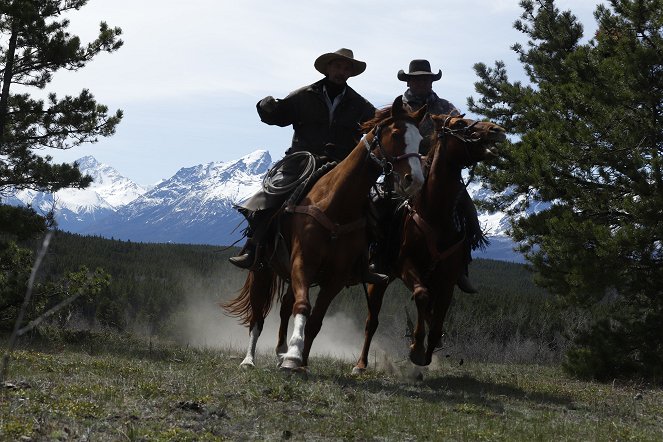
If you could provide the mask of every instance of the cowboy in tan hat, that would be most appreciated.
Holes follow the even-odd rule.
[[[410,110],[415,111],[427,104],[428,114],[439,114],[460,115],[460,111],[449,101],[440,97],[433,91],[432,84],[441,78],[442,74],[440,68],[436,74],[431,69],[429,61],[424,59],[415,59],[410,62],[407,74],[401,69],[397,75],[398,79],[407,83],[408,88],[403,95],[403,101]],[[479,224],[477,211],[469,195],[466,191],[460,205],[470,231],[468,235],[469,239],[467,246],[467,265],[471,260],[471,250],[482,245],[485,240]],[[434,129],[432,119],[427,115],[419,126],[420,133],[425,138],[420,147],[420,152],[424,154],[428,153],[430,136]],[[467,267],[457,284],[459,288],[466,293],[473,293],[477,291],[469,280]]]
[[[361,74],[366,68],[366,63],[353,58],[353,53],[350,49],[342,48],[333,53],[326,53],[320,56],[315,60],[314,65],[315,69],[336,83],[341,84],[345,84],[348,78]],[[330,69],[334,71],[330,74]]]
[[[374,106],[346,84],[347,80],[362,73],[366,68],[366,62],[355,59],[351,49],[342,48],[336,51],[322,54],[314,61],[314,68],[326,77],[314,83],[296,90],[283,99],[278,99],[268,96],[257,103],[257,111],[262,121],[270,125],[287,126],[292,124],[294,131],[291,147],[286,151],[286,157],[292,153],[304,151],[311,153],[318,157],[339,161],[346,157],[358,143],[361,137],[360,124],[372,118],[376,112]],[[239,256],[230,258],[230,262],[242,268],[250,268],[256,261],[256,245],[261,243],[267,229],[268,220],[275,209],[281,206],[288,195],[274,195],[260,191],[236,208],[249,220],[247,243]],[[367,273],[366,282],[381,282],[382,278]]]

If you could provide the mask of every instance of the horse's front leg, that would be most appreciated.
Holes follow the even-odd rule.
[[[440,344],[443,333],[443,324],[452,299],[454,284],[446,283],[441,289],[437,290],[435,294],[429,327],[428,339],[427,340],[426,361],[425,365],[429,365],[432,361],[432,356],[436,349]]]
[[[302,355],[304,347],[304,338],[305,328],[307,320],[307,316],[301,313],[294,314],[294,325],[293,332],[289,341],[287,352],[283,355],[283,359],[281,363],[280,368],[284,370],[297,370],[303,366],[303,357]]]
[[[264,314],[266,303],[271,301],[269,294],[271,286],[272,272],[266,267],[260,270],[251,270],[249,277],[253,280],[249,292],[250,309],[249,330],[249,341],[246,356],[240,364],[241,368],[254,368],[257,342],[262,331],[264,323]]]
[[[367,369],[370,346],[375,332],[377,329],[379,322],[378,318],[382,303],[384,294],[389,284],[369,284],[367,292],[367,298],[368,312],[365,327],[365,337],[361,353],[357,362],[351,374],[361,374]]]
[[[283,356],[283,361],[280,367],[285,370],[294,370],[299,369],[302,365],[303,358],[302,353],[304,348],[305,330],[306,323],[311,311],[311,306],[309,300],[309,291],[310,283],[307,277],[301,256],[293,260],[291,278],[291,287],[294,297],[293,301],[292,313],[294,317],[294,326],[292,334],[288,344],[287,352]],[[295,247],[293,247],[293,255],[298,257]]]
[[[280,313],[280,323],[276,348],[276,353],[280,367],[281,363],[282,365],[284,355],[288,349],[286,342],[287,332],[290,316],[291,316],[294,302],[294,295],[291,286],[289,286],[283,297],[281,302]]]
[[[416,284],[414,287],[413,295],[417,309],[417,319],[413,335],[413,339],[410,348],[410,353],[409,358],[414,364],[422,366],[426,365],[426,351],[425,347],[426,327],[426,322],[428,322],[428,315],[430,300],[430,295],[428,289],[422,285]]]

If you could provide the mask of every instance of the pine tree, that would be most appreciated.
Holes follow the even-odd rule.
[[[479,99],[468,98],[469,110],[500,123],[514,138],[503,148],[501,160],[480,170],[483,178],[498,195],[489,202],[488,207],[506,210],[513,215],[511,236],[520,242],[541,283],[569,301],[586,306],[601,300],[613,302],[615,314],[582,336],[566,367],[578,373],[598,377],[633,374],[663,376],[663,345],[660,340],[663,321],[663,23],[663,0],[609,0],[609,6],[599,5],[595,12],[599,31],[583,44],[583,27],[569,11],[560,12],[553,0],[522,0],[523,15],[513,26],[528,37],[527,45],[516,44],[511,48],[517,53],[530,84],[509,80],[503,61],[490,68],[480,62],[474,66],[480,80],[475,84]],[[533,215],[516,218],[519,211],[537,205],[545,208]]]
[[[23,91],[33,88],[44,89],[51,80],[54,72],[62,69],[73,71],[80,69],[101,52],[113,52],[122,45],[120,28],[111,28],[105,23],[101,22],[98,38],[86,45],[81,44],[79,37],[70,35],[67,31],[70,22],[63,15],[84,6],[88,0],[0,0],[0,68],[0,195],[9,188],[54,191],[68,187],[86,188],[91,182],[90,176],[82,176],[76,164],[53,164],[51,156],[40,156],[35,152],[47,148],[68,149],[84,143],[97,141],[98,137],[112,135],[122,116],[121,110],[110,116],[107,107],[97,102],[89,91],[84,89],[78,96],[60,98],[54,93],[48,94],[47,100],[35,99]],[[13,85],[20,87],[21,93],[11,93]]]
[[[46,100],[32,98],[28,92],[45,89],[57,70],[77,71],[102,52],[113,52],[121,47],[120,28],[111,28],[102,21],[97,39],[86,45],[81,44],[80,38],[67,33],[69,22],[65,15],[78,10],[86,4],[88,0],[0,0],[0,197],[11,190],[30,189],[53,192],[67,187],[86,188],[93,179],[88,175],[83,175],[76,164],[54,164],[48,155],[40,156],[38,152],[47,148],[68,149],[85,143],[97,141],[98,137],[112,135],[122,116],[120,109],[111,115],[107,107],[97,102],[88,90],[83,89],[79,95],[60,98],[54,93],[49,93]],[[44,232],[50,226],[52,219],[42,217],[31,209],[0,205],[0,330],[12,321],[22,302],[33,261],[32,251],[16,244]],[[32,313],[37,316],[43,307],[48,307],[61,298],[70,296],[72,290],[83,290],[87,293],[96,293],[98,288],[106,283],[101,271],[93,273],[82,267],[77,273],[70,273],[59,282],[40,283],[36,286]]]

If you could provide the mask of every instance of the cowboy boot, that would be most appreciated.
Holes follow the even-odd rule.
[[[237,256],[229,258],[229,262],[238,267],[244,269],[250,269],[257,261],[261,257],[261,253],[256,253],[262,248],[261,244],[267,232],[269,226],[270,212],[267,210],[261,210],[254,213],[249,219],[249,224],[247,234],[247,240],[243,248]]]
[[[464,197],[461,200],[460,206],[464,217],[469,239],[466,243],[466,258],[464,271],[459,277],[456,283],[460,290],[466,293],[471,294],[477,293],[478,291],[469,279],[469,264],[472,260],[471,252],[474,247],[479,247],[483,240],[482,230],[480,225],[476,208],[469,194],[465,191]]]
[[[365,268],[363,273],[361,277],[362,282],[373,284],[385,284],[389,282],[389,277],[385,274],[374,272],[374,266],[369,265]]]
[[[249,237],[246,242],[243,248],[237,256],[231,257],[229,258],[229,262],[238,267],[244,269],[248,269],[254,264],[256,255],[256,251],[257,245],[253,238]]]
[[[464,271],[460,274],[456,283],[460,290],[464,292],[469,294],[473,294],[478,292],[471,282],[469,278],[469,264],[472,260],[471,253],[471,245],[466,242],[466,258],[465,262]]]
[[[467,274],[466,273],[462,273],[459,277],[456,284],[457,284],[458,288],[465,293],[472,294],[476,293],[478,292],[471,282]]]
[[[364,262],[365,262],[365,266],[360,277],[361,281],[365,283],[376,284],[383,284],[388,283],[389,279],[387,275],[380,273],[376,271],[377,267],[375,262],[371,262],[371,259],[369,258],[369,254],[366,254]]]

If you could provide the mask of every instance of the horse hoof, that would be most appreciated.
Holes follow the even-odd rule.
[[[255,364],[253,362],[249,361],[244,361],[240,364],[240,368],[247,370],[249,369],[253,369],[255,368]]]
[[[366,370],[366,368],[363,368],[355,366],[352,370],[352,375],[362,375]]]
[[[426,362],[425,357],[423,354],[411,353],[410,354],[409,358],[412,363],[418,366],[424,366],[428,365]]]
[[[292,359],[284,358],[280,365],[280,369],[283,370],[291,371],[295,371],[302,367],[302,361],[298,359]]]

